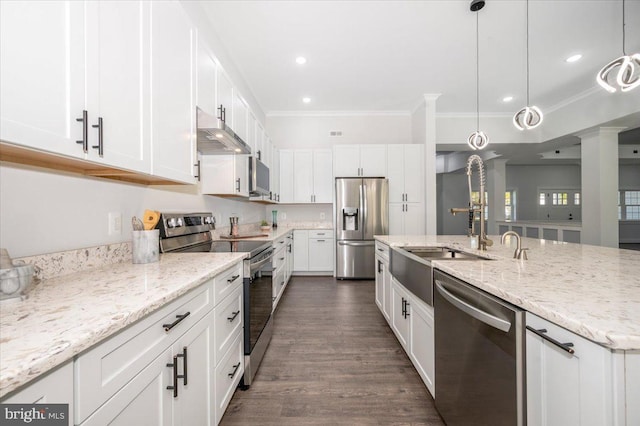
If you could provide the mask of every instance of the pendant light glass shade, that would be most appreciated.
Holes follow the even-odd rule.
[[[489,138],[483,131],[479,130],[479,22],[477,13],[485,6],[485,1],[473,0],[470,5],[470,10],[476,13],[476,99],[477,115],[476,126],[477,130],[470,135],[467,140],[468,145],[474,150],[481,150],[489,144]]]
[[[543,120],[543,115],[541,111],[538,107],[530,105],[529,98],[529,2],[527,0],[526,5],[526,56],[527,54],[526,73],[527,84],[526,91],[526,99],[527,105],[514,114],[513,119],[513,124],[520,131],[533,129],[541,124]]]
[[[625,0],[622,0],[622,49],[623,55],[607,64],[601,69],[597,75],[596,80],[600,86],[611,93],[615,92],[619,89],[624,93],[640,86],[640,53],[636,53],[628,56],[625,49]],[[614,78],[613,73],[617,68],[617,73]]]

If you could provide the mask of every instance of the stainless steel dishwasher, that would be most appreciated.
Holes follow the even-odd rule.
[[[435,406],[448,426],[464,425],[519,426],[525,424],[524,341],[524,311],[517,308],[436,269],[434,277],[435,355]]]

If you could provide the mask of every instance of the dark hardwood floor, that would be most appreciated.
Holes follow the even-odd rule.
[[[221,422],[222,426],[239,425],[444,425],[435,409],[433,400],[375,304],[373,281],[340,281],[327,277],[293,277],[275,314],[274,335],[251,388],[246,391],[237,390]]]

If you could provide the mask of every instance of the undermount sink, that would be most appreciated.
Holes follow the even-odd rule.
[[[456,249],[445,247],[403,247],[404,250],[420,258],[431,260],[488,260],[488,258],[473,254],[462,252]]]

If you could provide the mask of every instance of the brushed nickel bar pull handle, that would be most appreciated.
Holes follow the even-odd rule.
[[[194,167],[198,168],[197,169],[197,173],[194,177],[198,179],[199,182],[201,179],[201,162],[199,159],[195,165],[194,163]]]
[[[100,157],[103,157],[103,146],[104,148],[103,139],[103,118],[99,116],[98,120],[98,124],[96,125],[92,125],[93,128],[97,128],[98,130],[98,145],[91,146],[93,147],[91,148],[98,149],[98,153]]]
[[[178,397],[178,385],[177,380],[178,382],[177,361],[177,356],[173,356],[173,363],[167,363],[166,366],[172,368],[173,384],[166,387],[167,390],[173,390],[173,397],[176,398]]]
[[[526,329],[532,332],[537,335],[543,339],[548,341],[554,345],[567,352],[574,355],[575,351],[572,347],[575,345],[572,343],[562,343],[545,334],[548,331],[545,329],[536,329],[530,326],[526,326]]]
[[[173,323],[167,324],[163,324],[164,329],[167,333],[169,331],[190,315],[190,312],[186,312],[185,314],[180,315],[176,315],[176,319]]]
[[[232,283],[233,282],[240,277],[239,273],[238,275],[235,275],[231,277],[231,278],[227,280],[228,283]]]
[[[241,185],[241,181],[240,178],[237,178],[236,181],[236,192],[240,192]]]
[[[239,361],[235,366],[234,364],[234,368],[233,372],[228,374],[229,378],[233,378],[237,372],[241,364]]]
[[[379,259],[378,261],[378,266],[377,270],[379,274],[380,273],[382,272],[381,266],[382,268],[382,263]]]
[[[175,357],[183,358],[183,374],[181,375],[177,375],[177,378],[182,378],[183,380],[183,385],[187,386],[187,367],[188,369],[187,364],[188,363],[187,358],[187,348],[185,345],[183,348],[183,354],[179,354]]]
[[[282,281],[280,285],[283,286],[285,282],[286,281]]]
[[[76,118],[77,123],[78,122],[82,122],[83,124],[82,136],[82,140],[78,141],[75,142],[78,144],[82,144],[83,148],[83,152],[86,153],[88,152],[88,114],[87,110],[83,110],[82,113],[82,117],[80,118]]]

